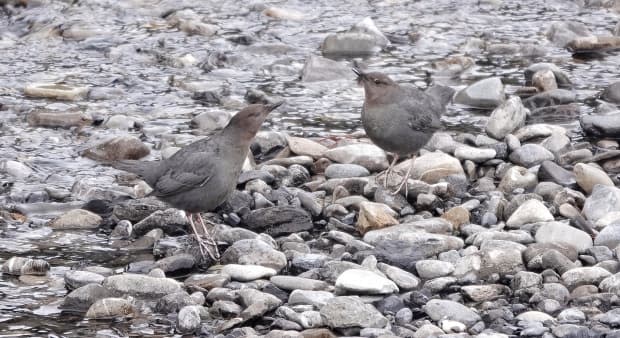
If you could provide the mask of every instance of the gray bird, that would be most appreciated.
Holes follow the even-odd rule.
[[[361,117],[364,128],[368,137],[378,146],[384,150],[394,154],[393,160],[388,168],[383,174],[385,175],[384,186],[387,186],[388,177],[399,158],[413,156],[427,143],[435,132],[442,128],[441,116],[445,111],[446,104],[451,100],[454,90],[449,87],[436,85],[431,87],[425,92],[411,86],[400,85],[383,73],[375,72],[364,73],[359,68],[352,68],[358,77],[358,82],[364,86],[365,98]],[[413,163],[413,158],[405,176],[395,192],[400,191],[410,176]]]
[[[213,259],[218,259],[217,248],[213,240],[209,237],[205,243],[197,231],[192,218],[196,215],[206,237],[210,236],[199,213],[213,210],[225,201],[235,188],[243,164],[248,155],[251,142],[269,113],[283,103],[279,103],[266,105],[258,104],[250,105],[239,112],[232,118],[225,128],[215,134],[197,141],[181,149],[168,159],[157,161],[140,161],[130,160],[111,163],[113,167],[137,174],[149,184],[154,191],[150,194],[186,212],[190,224],[198,241],[200,250],[203,255],[207,252]],[[213,247],[213,253],[208,245]]]

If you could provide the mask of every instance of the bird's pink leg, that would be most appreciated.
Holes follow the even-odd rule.
[[[400,192],[404,185],[405,189],[405,199],[406,197],[407,199],[408,195],[407,183],[410,176],[413,168],[414,166],[415,156],[412,156],[411,161],[411,163],[405,175],[395,191],[391,194],[395,195]]]
[[[191,227],[198,243],[198,246],[202,256],[204,257],[205,255],[206,244],[204,243],[203,242],[200,235],[197,231],[193,221],[193,214],[191,213],[186,212],[186,215],[189,221]]]
[[[197,214],[199,222],[203,230],[205,236],[206,248],[207,252],[211,258],[215,261],[219,261],[220,256],[216,241],[215,240],[213,234],[207,228],[202,217],[199,213]],[[213,252],[210,250],[209,245],[213,247]],[[209,222],[213,227],[214,225],[210,222]]]
[[[384,188],[387,188],[388,186],[388,181],[390,173],[393,172],[393,169],[397,162],[399,158],[399,156],[398,154],[394,154],[394,157],[392,161],[386,170],[376,176],[378,179],[381,175],[385,175],[384,180]]]

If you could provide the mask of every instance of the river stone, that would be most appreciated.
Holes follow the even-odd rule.
[[[267,278],[276,275],[277,273],[274,269],[265,267],[258,265],[247,265],[231,264],[227,264],[221,269],[222,273],[229,275],[233,281],[234,280],[244,282],[260,279]]]
[[[463,244],[462,240],[458,237],[445,235],[437,233],[429,233],[432,232],[452,232],[452,225],[448,222],[439,218],[435,218],[413,222],[400,224],[377,230],[373,230],[366,233],[363,238],[364,242],[375,245],[382,241],[397,240],[402,240],[411,243],[412,245],[425,243],[429,244],[433,243],[439,245],[445,251],[462,248]]]
[[[192,332],[199,328],[201,324],[200,311],[200,306],[194,305],[189,305],[180,309],[177,318],[177,331],[181,333],[185,333]]]
[[[598,53],[603,52],[614,51],[620,49],[620,37],[614,36],[602,36],[598,36],[578,37],[569,42],[566,46],[567,49],[573,53]]]
[[[320,309],[320,313],[328,327],[335,329],[360,328],[384,328],[388,323],[388,319],[383,316],[375,307],[370,304],[365,304],[358,296],[340,296],[328,300],[326,304]]]
[[[171,293],[181,291],[181,283],[169,278],[157,278],[144,275],[141,275],[125,273],[126,274],[111,276],[107,277],[103,282],[103,286],[119,294],[128,294],[132,296],[146,298],[152,298],[161,297]]]
[[[503,240],[487,240],[481,245],[480,252],[481,261],[480,270],[480,274],[482,278],[488,278],[497,275],[501,276],[512,275],[520,271],[525,270],[524,263],[522,259],[522,253],[525,249],[525,246],[517,243]]]
[[[241,318],[245,321],[259,317],[270,311],[274,310],[282,304],[282,301],[276,296],[253,289],[241,289],[238,293],[241,300],[241,304],[246,307],[240,314]]]
[[[81,112],[59,112],[40,109],[36,109],[28,114],[27,119],[28,124],[33,127],[62,128],[80,127],[92,124],[93,118],[88,114]]]
[[[563,105],[575,102],[577,99],[575,92],[565,89],[556,89],[540,93],[527,98],[528,99],[523,100],[523,105],[528,108],[533,110],[537,108],[553,106],[559,105]]]
[[[247,215],[242,218],[242,224],[251,230],[268,234],[274,237],[305,231],[312,230],[313,228],[312,220],[308,212],[303,209],[296,207],[283,205],[253,210]]]
[[[287,265],[287,260],[285,254],[274,249],[266,243],[257,239],[243,239],[232,244],[222,255],[221,260],[222,264],[242,264],[259,265],[275,269],[277,271],[279,271]]]
[[[27,96],[41,98],[48,98],[60,100],[68,100],[73,101],[83,99],[88,95],[89,87],[81,87],[50,83],[32,83],[25,86],[24,93]]]
[[[137,160],[149,155],[151,149],[134,136],[119,136],[108,140],[87,149],[82,152],[82,156],[95,160],[100,161]]]
[[[512,162],[518,165],[528,168],[538,165],[547,160],[551,161],[555,158],[553,154],[548,150],[541,146],[536,144],[525,144],[511,153],[509,157]]]
[[[534,63],[527,67],[524,73],[525,80],[526,86],[534,85],[532,83],[533,75],[538,72],[548,70],[552,72],[559,87],[571,87],[571,82],[566,73],[556,65],[552,63]]]
[[[418,277],[411,273],[396,267],[383,263],[378,263],[377,268],[396,284],[401,291],[406,291],[413,290],[417,288],[421,285],[421,281]]]
[[[97,301],[91,305],[85,315],[85,318],[93,319],[112,318],[124,317],[127,316],[132,315],[138,311],[134,307],[130,301],[122,298],[105,298]]]
[[[500,140],[504,139],[508,134],[524,125],[528,110],[523,105],[520,98],[517,96],[512,96],[493,111],[486,124],[486,133],[490,136]]]
[[[194,267],[196,260],[194,256],[190,254],[183,253],[179,253],[174,255],[166,257],[161,259],[156,262],[156,267],[160,269],[165,273],[173,273],[179,271],[188,270]]]
[[[541,92],[557,89],[558,87],[556,82],[555,77],[552,71],[548,69],[538,71],[532,75],[532,85],[537,88]]]
[[[486,148],[473,147],[464,145],[457,146],[454,153],[455,157],[462,161],[467,159],[476,163],[481,163],[489,160],[494,158],[497,154],[496,149]]]
[[[530,190],[534,188],[538,184],[537,176],[529,171],[525,168],[519,166],[515,166],[508,169],[502,178],[499,184],[498,188],[502,191],[506,193],[512,193],[514,190],[519,189]]]
[[[207,111],[200,114],[196,116],[191,120],[190,125],[191,127],[208,132],[211,132],[216,130],[223,129],[228,123],[231,118],[231,114],[225,111],[215,110],[213,111]]]
[[[573,171],[575,175],[577,183],[587,194],[591,193],[594,186],[598,184],[609,186],[614,186],[614,183],[604,171],[593,166],[583,163],[578,163],[574,166]]]
[[[426,153],[420,156],[415,159],[413,168],[411,174],[412,178],[421,180],[431,184],[436,183],[443,178],[450,175],[463,175],[464,171],[459,160],[451,156],[440,151]],[[407,168],[410,166],[407,163]]]
[[[73,290],[89,284],[101,284],[105,278],[105,277],[99,274],[91,272],[85,271],[74,270],[70,270],[65,273],[64,277],[65,285],[68,290]]]
[[[398,288],[394,282],[371,271],[359,269],[350,269],[343,272],[337,279],[335,284],[336,288],[350,293],[369,294],[389,294],[398,292]]]
[[[586,285],[590,284],[597,285],[603,280],[608,277],[613,276],[610,272],[602,268],[598,267],[577,267],[563,273],[561,277],[565,284],[568,289],[573,289],[577,287],[582,285]]]
[[[583,130],[588,134],[601,137],[616,137],[620,136],[620,113],[613,113],[605,115],[581,115],[580,119],[580,123]]]
[[[607,277],[600,282],[599,287],[603,292],[615,293],[616,295],[620,294],[620,273],[617,273],[613,275],[608,277]]]
[[[510,288],[504,285],[498,284],[488,284],[484,285],[470,285],[461,287],[461,292],[465,295],[470,299],[476,302],[492,301],[496,299],[505,297],[511,293]]]
[[[535,238],[537,243],[545,243],[564,244],[569,245],[574,248],[580,253],[593,246],[592,239],[587,233],[583,231],[560,222],[549,222],[543,224],[536,232]]]
[[[594,241],[594,244],[598,246],[598,245],[605,246],[613,250],[620,245],[620,224],[609,224],[599,232]]]
[[[504,100],[504,87],[499,77],[493,77],[481,80],[480,80],[470,85],[457,93],[453,102],[479,108],[494,108],[501,104]]]
[[[288,291],[297,290],[325,290],[329,288],[329,284],[323,281],[314,279],[300,277],[294,276],[274,276],[270,278],[270,282],[280,289]]]
[[[436,260],[420,260],[415,264],[417,274],[423,279],[431,279],[446,276],[451,274],[454,270],[454,267],[453,263]]]
[[[288,300],[288,304],[292,306],[295,305],[311,305],[319,309],[325,305],[327,301],[335,297],[331,292],[324,291],[302,290],[293,290],[290,295]]]
[[[610,85],[603,91],[602,96],[604,100],[618,104],[620,103],[620,80],[619,82],[615,82]]]
[[[155,311],[159,313],[169,314],[170,313],[176,313],[182,308],[189,305],[198,305],[195,301],[187,292],[183,291],[173,293],[169,294],[158,299],[155,307]]]
[[[147,217],[154,212],[160,210],[165,210],[169,208],[166,203],[154,197],[148,197],[144,198],[127,200],[115,205],[112,214],[117,220],[127,220],[133,223],[139,222]]]
[[[565,47],[568,43],[576,38],[581,37],[588,36],[592,36],[591,31],[582,23],[574,21],[564,21],[560,22],[553,22],[546,31],[546,35],[548,39],[556,45],[560,47]]]
[[[585,217],[589,220],[595,222],[609,213],[620,211],[620,188],[601,185],[595,185],[591,195],[586,200],[582,212]]]
[[[97,229],[104,220],[98,215],[89,211],[81,209],[75,209],[69,211],[66,213],[51,221],[50,220],[49,226],[54,229],[58,230],[81,229]]]
[[[537,311],[527,311],[517,315],[515,319],[527,322],[538,322],[553,321],[553,317],[543,312]]]
[[[87,284],[70,292],[64,299],[61,308],[73,311],[78,311],[83,312],[87,311],[90,306],[98,300],[111,297],[113,296],[112,291],[99,284]]]
[[[323,54],[330,54],[352,56],[361,56],[374,54],[378,52],[389,44],[389,40],[385,37],[375,25],[370,17],[367,17],[353,26],[349,31],[341,33],[331,34],[326,37],[321,47]]]
[[[302,82],[328,81],[337,80],[350,80],[354,78],[354,74],[346,64],[316,55],[310,55],[306,60],[301,75]],[[296,151],[291,146],[291,150],[296,154],[313,156],[309,154],[302,154]],[[325,150],[328,150],[324,146],[320,146]],[[289,146],[291,143],[289,139]]]
[[[368,231],[383,228],[400,223],[394,217],[399,215],[385,204],[370,202],[362,202],[359,206],[359,211],[357,225],[358,230],[362,235]]]
[[[334,178],[362,177],[371,175],[367,168],[354,164],[343,164],[335,163],[329,165],[325,170],[325,175],[327,179]]]
[[[577,183],[576,178],[574,173],[567,170],[561,167],[552,161],[543,161],[538,171],[538,177],[540,181],[551,181],[565,187],[572,186]]]
[[[321,158],[328,149],[328,148],[321,144],[310,139],[290,136],[287,135],[286,139],[289,147],[292,152],[298,155],[303,155],[310,156],[315,159]],[[348,67],[346,72],[352,73]]]
[[[386,153],[380,148],[372,144],[358,143],[356,144],[352,144],[330,149],[325,152],[325,157],[337,163],[352,164],[356,164],[364,167],[370,171],[375,172],[383,170],[388,167],[388,162]]]
[[[141,236],[155,229],[162,229],[166,234],[173,235],[180,235],[185,233],[184,229],[186,229],[188,225],[188,220],[185,213],[180,210],[172,208],[164,210],[157,210],[133,226],[133,231],[136,236]]]
[[[448,300],[432,299],[423,306],[423,309],[432,320],[437,322],[443,319],[453,320],[464,324],[468,327],[472,326],[477,322],[481,320],[481,317],[475,312],[462,304]]]
[[[545,206],[542,202],[536,199],[530,199],[525,202],[520,206],[511,214],[509,219],[507,220],[506,225],[513,228],[517,228],[525,224],[541,222],[551,221],[555,220],[553,216]]]

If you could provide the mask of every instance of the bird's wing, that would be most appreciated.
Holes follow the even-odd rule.
[[[440,120],[443,110],[441,106],[431,97],[417,88],[406,88],[402,93],[405,97],[399,101],[400,111],[406,112],[407,116],[408,126],[414,130],[428,132],[434,132],[443,128],[443,126]]]
[[[170,168],[156,181],[153,187],[155,196],[163,197],[178,194],[195,188],[207,184],[213,176],[213,163],[209,159],[208,153],[196,153],[178,166]]]

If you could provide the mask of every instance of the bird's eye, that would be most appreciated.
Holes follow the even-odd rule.
[[[374,79],[374,83],[378,85],[382,83],[381,82],[379,79]]]

